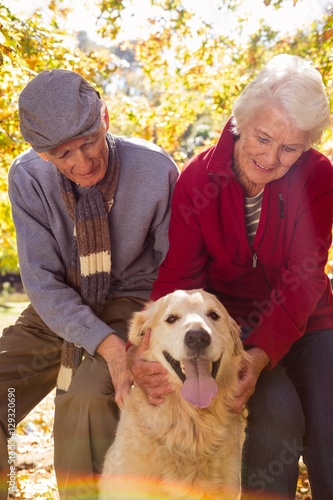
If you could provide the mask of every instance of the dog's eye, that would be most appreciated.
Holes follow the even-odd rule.
[[[169,315],[166,319],[165,321],[170,324],[172,324],[177,321],[178,317],[179,316],[173,315]]]
[[[219,314],[218,314],[213,310],[211,311],[206,315],[209,317],[214,321],[218,320],[220,318]]]

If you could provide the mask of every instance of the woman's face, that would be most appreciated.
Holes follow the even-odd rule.
[[[307,146],[308,133],[297,128],[284,112],[277,108],[265,107],[257,112],[240,131],[239,137],[235,143],[234,156],[234,168],[239,181],[247,196],[254,196],[260,192],[266,184],[283,176],[299,158]]]

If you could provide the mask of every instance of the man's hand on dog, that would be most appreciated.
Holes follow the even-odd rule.
[[[131,346],[127,352],[127,360],[129,368],[133,375],[134,383],[140,387],[147,395],[150,403],[157,406],[164,401],[165,396],[169,394],[175,390],[174,386],[168,381],[168,371],[159,362],[153,361],[146,361],[144,353],[149,348],[150,338],[150,330],[147,330],[140,346],[140,347]]]
[[[115,392],[115,401],[120,409],[124,403],[124,399],[129,392],[133,382],[133,378],[131,373],[127,367],[125,344],[118,336],[112,334],[103,341],[100,344],[97,349],[97,353],[103,357],[107,364]]]
[[[247,352],[247,356],[244,360],[242,368],[239,374],[239,381],[238,390],[235,395],[234,403],[230,408],[230,410],[236,413],[242,413],[244,405],[245,405],[250,397],[253,393],[259,376],[261,372],[268,364],[270,360],[267,354],[261,348],[254,347]]]

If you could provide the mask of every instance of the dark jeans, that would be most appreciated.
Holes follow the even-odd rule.
[[[244,448],[244,457],[243,480],[244,498],[272,500],[294,499],[297,485],[299,457],[302,455],[307,466],[313,500],[333,500],[333,335],[333,329],[309,333],[296,342],[280,364],[270,371],[266,370],[259,377],[255,392],[248,402],[249,416],[247,436]]]

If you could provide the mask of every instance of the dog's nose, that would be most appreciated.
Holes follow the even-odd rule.
[[[211,338],[210,336],[205,330],[201,329],[191,329],[186,332],[185,337],[185,345],[190,348],[200,349],[209,346],[211,342]]]

